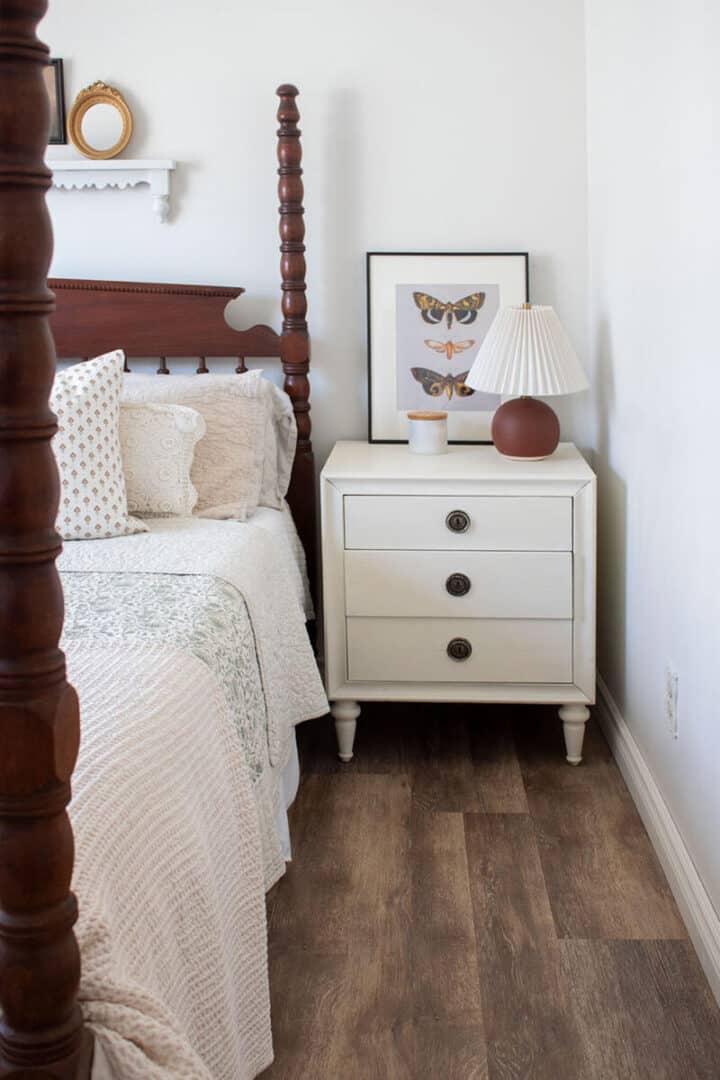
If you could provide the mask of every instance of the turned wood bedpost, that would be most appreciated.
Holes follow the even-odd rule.
[[[79,739],[78,698],[66,681],[64,656],[57,647],[63,619],[62,592],[54,562],[61,546],[54,527],[58,497],[58,479],[50,444],[56,423],[47,403],[54,375],[55,355],[47,319],[54,301],[45,281],[52,251],[52,234],[45,198],[51,175],[43,164],[49,127],[49,108],[43,74],[49,51],[36,38],[36,27],[46,10],[48,0],[0,0],[0,1011],[0,1078],[72,1080],[89,1076],[92,1044],[76,1001],[81,962],[73,930],[77,912],[70,886],[73,863],[73,835],[66,810]]]
[[[296,102],[298,91],[295,86],[286,84],[276,90],[280,100],[277,116],[279,123],[277,152],[278,164],[279,224],[281,259],[283,325],[281,336],[281,357],[285,376],[284,387],[293,404],[298,430],[298,442],[291,487],[287,497],[307,555],[309,576],[315,594],[316,541],[316,498],[314,464],[311,436],[309,366],[309,338],[306,317],[307,307],[306,294],[305,227],[304,223],[301,133],[297,125],[300,117]]]

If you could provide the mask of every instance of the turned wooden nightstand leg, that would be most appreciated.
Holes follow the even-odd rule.
[[[567,760],[572,765],[579,765],[582,760],[582,750],[586,723],[590,715],[589,710],[586,706],[579,704],[562,705],[559,709],[559,715],[563,723]]]
[[[340,760],[347,763],[353,759],[353,748],[358,719],[361,709],[357,701],[341,700],[332,702],[331,707],[331,712],[335,722],[336,735],[338,744],[338,755]]]

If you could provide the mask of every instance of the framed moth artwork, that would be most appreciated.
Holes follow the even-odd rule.
[[[367,253],[368,341],[368,406],[370,442],[407,442],[407,411],[435,410],[448,412],[448,441],[459,443],[489,442],[492,415],[501,402],[500,397],[471,390],[464,381],[486,334],[500,307],[525,303],[529,295],[529,258],[527,253]]]

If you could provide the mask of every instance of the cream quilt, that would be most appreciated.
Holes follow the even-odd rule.
[[[71,807],[77,842],[76,888],[82,909],[78,930],[83,958],[82,1003],[111,1076],[133,1080],[178,1077],[220,1080],[251,1080],[272,1059],[267,972],[264,890],[283,871],[267,834],[273,815],[264,803],[286,758],[292,725],[327,711],[327,702],[307,637],[297,591],[268,531],[239,523],[161,519],[144,535],[68,544],[60,561],[69,600],[66,647],[70,677],[80,695],[84,734]],[[232,597],[240,604],[228,624]]]
[[[279,541],[264,529],[245,523],[186,518],[148,519],[149,532],[97,541],[67,543],[57,565],[62,573],[86,572],[105,573],[112,572],[211,576],[233,585],[245,600],[253,626],[267,709],[268,742],[271,765],[280,765],[290,727],[328,711],[328,703],[306,632],[304,614],[297,599],[297,586],[291,574],[287,549],[281,557]]]
[[[114,1078],[125,1080],[251,1080],[272,1059],[266,949],[263,867],[252,787],[224,699],[210,670],[187,652],[159,646],[89,647],[85,644],[68,648],[68,667],[82,704],[83,736],[71,810],[78,854],[74,882],[80,905],[79,938],[83,963],[80,998],[86,1019],[95,1031]]]

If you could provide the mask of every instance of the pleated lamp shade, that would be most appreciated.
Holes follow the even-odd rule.
[[[529,305],[525,307],[507,307],[500,310],[489,329],[465,382],[470,388],[490,393],[518,396],[543,396],[571,394],[588,388],[589,383],[576,354],[553,308],[549,306]]]

